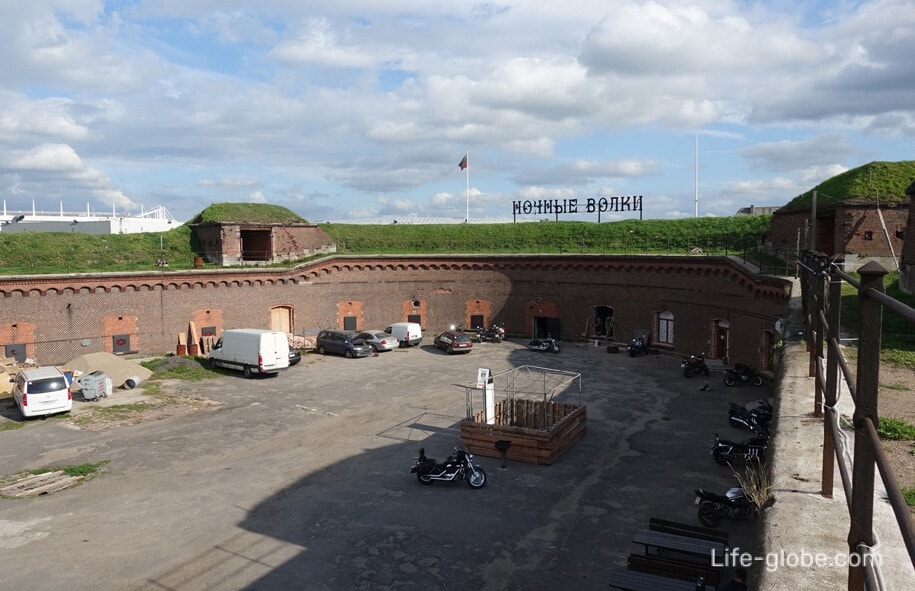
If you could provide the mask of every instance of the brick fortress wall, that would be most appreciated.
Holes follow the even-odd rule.
[[[358,329],[383,328],[393,322],[407,320],[407,314],[419,314],[424,331],[432,334],[459,322],[469,327],[472,314],[483,316],[486,324],[503,321],[510,336],[530,337],[535,317],[556,318],[562,340],[579,340],[590,334],[594,306],[612,307],[616,338],[626,343],[636,329],[654,329],[658,311],[673,313],[675,330],[672,349],[685,354],[713,351],[715,347],[715,321],[729,324],[731,360],[754,363],[762,355],[760,334],[772,332],[775,321],[786,313],[790,284],[780,279],[754,276],[725,257],[563,256],[485,256],[331,257],[289,269],[273,269],[115,274],[91,276],[35,276],[0,280],[0,346],[23,343],[28,356],[44,364],[59,364],[86,352],[115,351],[119,337],[128,336],[130,352],[146,355],[174,352],[190,321],[219,333],[228,327],[271,328],[271,309],[285,307],[291,312],[293,333],[307,333],[330,327],[342,327],[343,316],[354,316]]]

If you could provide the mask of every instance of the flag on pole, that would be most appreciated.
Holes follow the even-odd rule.
[[[468,159],[466,153],[465,155],[460,162],[459,165],[460,170],[465,170],[468,166]]]

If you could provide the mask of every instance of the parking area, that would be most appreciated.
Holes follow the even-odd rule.
[[[0,542],[13,568],[4,575],[11,588],[76,589],[557,589],[607,589],[612,570],[625,567],[627,555],[644,550],[632,542],[633,533],[654,517],[698,525],[693,500],[696,486],[721,492],[736,482],[728,468],[714,464],[708,450],[715,433],[739,440],[747,434],[727,426],[727,402],[745,403],[771,394],[767,387],[724,387],[720,374],[684,379],[676,357],[655,355],[632,358],[588,344],[565,343],[560,354],[530,352],[519,342],[475,343],[470,355],[449,355],[432,347],[430,334],[423,346],[357,359],[309,354],[296,366],[274,378],[247,380],[233,375],[203,382],[170,382],[165,386],[176,396],[211,401],[193,412],[102,431],[79,430],[64,420],[48,420],[0,433],[0,474],[45,466],[107,461],[103,475],[66,492],[30,499],[0,499]],[[504,470],[497,458],[476,457],[489,476],[485,488],[473,491],[464,483],[419,484],[408,472],[419,447],[441,459],[458,443],[458,423],[466,412],[466,389],[484,366],[496,374],[522,364],[582,373],[581,401],[587,406],[587,435],[550,467],[511,462]],[[733,545],[753,551],[754,525],[724,524]]]

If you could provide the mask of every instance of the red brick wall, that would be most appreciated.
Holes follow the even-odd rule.
[[[582,339],[583,326],[593,325],[594,306],[612,307],[617,337],[626,340],[633,330],[655,326],[655,313],[666,310],[674,314],[675,330],[674,348],[684,354],[710,351],[714,318],[726,319],[730,322],[731,360],[758,364],[760,335],[786,313],[789,284],[779,279],[754,277],[724,257],[574,256],[331,257],[292,269],[177,272],[69,277],[7,278],[0,280],[0,335],[7,335],[11,324],[34,325],[32,349],[43,364],[60,363],[86,352],[106,350],[112,336],[133,325],[105,322],[112,318],[135,318],[136,347],[143,355],[176,351],[179,333],[184,333],[192,320],[201,326],[270,328],[270,307],[285,305],[294,308],[295,333],[312,332],[329,327],[341,327],[343,315],[356,315],[362,329],[382,328],[417,311],[412,302],[418,299],[425,332],[436,332],[479,312],[488,322],[504,322],[509,335],[530,336],[531,316],[550,316],[560,319],[562,340]],[[539,307],[535,314],[529,307],[533,302]]]
[[[884,257],[892,255],[877,210],[872,208],[842,208],[837,211],[836,218],[836,237],[837,247],[845,244],[843,252],[863,257]],[[902,251],[904,241],[896,235],[896,231],[905,231],[908,215],[908,207],[904,208],[882,209],[883,217],[893,250],[898,256]],[[867,239],[868,232],[871,238]]]
[[[816,231],[817,235],[816,250],[828,255],[845,254],[850,261],[859,258],[891,259],[893,251],[897,256],[903,251],[904,239],[897,236],[897,231],[904,231],[908,220],[908,205],[900,207],[881,208],[887,232],[885,233],[876,208],[867,206],[844,206],[818,214]],[[777,214],[773,216],[766,242],[775,249],[793,252],[800,237],[800,251],[809,248],[809,223],[811,212]]]
[[[778,214],[773,215],[765,242],[775,249],[794,252],[800,240],[800,251],[807,248],[808,232],[807,227],[810,217],[809,211],[804,213]]]
[[[304,258],[318,254],[336,252],[336,246],[332,238],[316,225],[271,225],[203,224],[192,227],[208,262],[221,265],[235,265],[242,262],[242,232],[251,230],[244,248],[252,254],[248,258],[253,261],[263,261],[268,254],[272,254],[272,262]]]

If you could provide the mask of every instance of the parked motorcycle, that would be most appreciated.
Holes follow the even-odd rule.
[[[748,365],[736,364],[733,369],[726,369],[724,379],[725,386],[734,386],[738,384],[744,384],[751,383],[755,386],[763,386],[763,377],[757,373],[754,367]]]
[[[470,487],[476,489],[482,488],[486,482],[486,474],[480,466],[473,463],[473,455],[461,446],[456,446],[452,454],[443,462],[439,463],[436,459],[426,457],[424,448],[419,448],[419,455],[411,470],[411,474],[415,473],[418,480],[425,485],[429,485],[436,481],[450,481],[465,480]]]
[[[630,357],[635,357],[640,354],[649,354],[648,337],[646,334],[639,337],[633,338],[627,348]]]
[[[727,465],[731,463],[740,463],[759,462],[763,461],[768,440],[760,430],[754,430],[756,435],[748,438],[741,442],[720,439],[717,432],[711,450],[714,461],[720,465]]]
[[[499,343],[503,341],[505,337],[505,333],[504,324],[492,324],[489,328],[484,330],[481,326],[479,330],[479,342],[492,342]]]
[[[555,338],[550,337],[543,339],[532,339],[527,345],[528,349],[532,351],[559,353],[561,348]]]
[[[681,366],[685,377],[690,378],[696,375],[704,374],[706,376],[710,375],[709,369],[705,361],[704,355],[700,354],[701,355],[694,355],[689,358],[682,361]]]
[[[753,431],[761,431],[767,436],[772,417],[773,411],[772,405],[768,400],[762,399],[757,401],[753,407],[744,406],[734,403],[729,403],[728,420],[730,425],[734,427],[747,429]]]
[[[727,519],[738,521],[756,519],[758,508],[746,495],[742,487],[736,486],[731,488],[723,495],[703,490],[702,488],[695,489],[696,498],[695,503],[698,507],[698,519],[703,526],[714,528],[718,526],[722,520]]]

